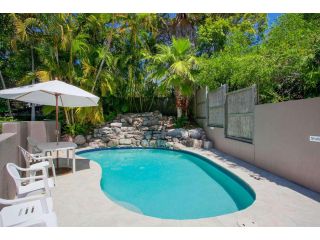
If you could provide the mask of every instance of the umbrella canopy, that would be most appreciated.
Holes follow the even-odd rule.
[[[96,96],[79,88],[61,81],[55,80],[51,81],[25,86],[3,90],[0,91],[0,96],[1,98],[17,100],[35,104],[55,106],[57,105],[56,100],[56,96],[58,96],[58,106],[67,107],[81,107],[96,106],[98,105],[99,97]]]
[[[59,138],[58,125],[58,106],[67,107],[83,107],[96,106],[98,105],[99,97],[96,96],[79,88],[61,81],[55,80],[46,82],[20,87],[3,90],[0,91],[0,96],[1,98],[17,100],[25,102],[43,105],[56,106],[56,125],[57,143]]]

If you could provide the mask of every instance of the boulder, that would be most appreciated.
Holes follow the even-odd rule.
[[[161,148],[166,147],[166,141],[162,140],[156,140],[156,146],[159,147],[163,147]]]
[[[120,139],[119,144],[122,145],[131,145],[132,142],[131,139]]]
[[[180,139],[176,138],[171,139],[174,141],[172,142],[176,142],[176,143],[180,141],[178,140]]]
[[[92,139],[92,135],[87,135],[86,138],[87,141],[90,141]]]
[[[119,145],[119,140],[115,139],[113,139],[111,140],[107,143],[108,148],[109,147],[114,147]]]
[[[116,127],[112,129],[113,131],[116,135],[120,135],[122,132],[120,128]]]
[[[116,122],[114,122],[109,125],[112,127],[121,128],[122,127],[122,123]]]
[[[187,130],[180,128],[176,129],[172,129],[168,130],[167,135],[173,137],[177,138],[181,138],[185,139],[188,138],[189,135]]]
[[[201,148],[203,143],[203,141],[201,140],[189,138],[185,140],[182,143],[188,147]]]
[[[156,140],[151,140],[150,143],[150,147],[156,147],[157,145],[156,144]]]
[[[84,136],[82,135],[77,135],[74,139],[74,143],[78,145],[82,145],[86,143],[86,140]]]
[[[192,129],[188,131],[190,137],[194,139],[201,139],[202,135],[203,135],[201,129]]]
[[[146,140],[142,140],[141,142],[141,146],[144,147],[148,147],[149,146],[149,142]]]
[[[93,148],[97,148],[104,147],[107,145],[100,139],[96,139],[93,141],[89,142],[89,146]]]

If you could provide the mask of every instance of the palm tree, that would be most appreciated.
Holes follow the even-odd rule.
[[[41,24],[39,20],[38,18],[37,20],[37,15],[33,15],[19,16],[15,14],[12,14],[13,19],[15,26],[15,37],[12,42],[13,47],[16,48],[17,42],[18,41],[28,46],[30,50],[31,64],[31,72],[34,73],[35,71],[35,51],[34,51],[36,44],[38,35],[41,34],[40,28],[39,27]],[[31,115],[31,121],[35,121],[35,105],[31,104],[32,108]],[[35,82],[35,78],[33,76],[32,80],[32,84],[36,83]]]
[[[194,73],[197,67],[197,60],[193,53],[193,50],[190,41],[185,38],[176,39],[174,37],[171,46],[163,45],[157,45],[158,53],[151,57],[151,64],[152,78],[158,82],[160,89],[166,90],[173,87],[176,100],[177,116],[178,118],[182,117],[183,112],[187,117],[187,112],[189,101],[189,97],[192,93],[194,84]]]

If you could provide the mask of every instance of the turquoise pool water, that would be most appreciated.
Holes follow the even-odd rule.
[[[110,199],[128,209],[146,215],[166,219],[194,219],[210,217],[221,215],[238,211],[251,205],[255,199],[255,194],[251,188],[238,177],[201,156],[183,151],[179,151],[160,149],[147,149],[128,148],[124,149],[108,149],[83,151],[76,154],[99,163],[102,169],[101,187],[103,191]]]

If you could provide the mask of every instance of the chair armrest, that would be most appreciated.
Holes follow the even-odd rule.
[[[34,176],[22,178],[17,178],[15,179],[25,182],[23,181],[36,180],[40,180],[41,179],[42,180],[46,178],[46,176],[42,175],[37,175],[39,176]]]
[[[29,171],[36,171],[34,170],[39,171],[41,171],[39,170],[45,171],[45,168],[41,167],[37,168],[22,168],[18,166],[16,166],[14,167],[20,171],[28,172]]]
[[[11,199],[10,200],[6,199],[1,199],[0,197],[0,204],[7,205],[12,205],[19,204],[31,201],[40,200],[44,198],[48,198],[46,197],[48,196],[42,195],[37,194],[39,195],[28,196],[23,198]]]
[[[34,153],[29,155],[31,155],[31,156],[35,158],[41,157],[44,155],[41,153]]]
[[[54,159],[54,157],[50,156],[40,156],[38,157],[32,157],[36,160],[45,160]]]

